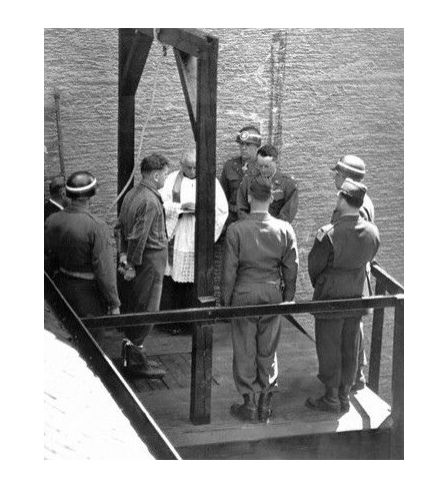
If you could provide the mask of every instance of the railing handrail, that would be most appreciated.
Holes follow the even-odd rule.
[[[46,299],[56,315],[63,319],[64,326],[74,338],[80,354],[89,366],[99,376],[114,399],[123,411],[150,452],[157,459],[180,459],[180,456],[152,417],[147,411],[113,364],[106,356],[86,327],[83,322],[72,308],[49,275],[44,272]]]
[[[180,320],[184,322],[210,322],[222,319],[269,315],[289,315],[310,313],[360,311],[371,308],[379,308],[394,307],[400,295],[385,295],[359,298],[312,301],[284,302],[276,304],[221,307],[211,307],[182,309],[169,311],[149,312],[82,318],[85,325],[92,329],[101,328],[131,327],[146,324],[163,324],[174,323]]]
[[[378,263],[374,261],[371,265],[371,270],[374,277],[378,280],[382,281],[385,285],[386,291],[392,294],[404,294],[404,287],[394,278],[385,271]]]

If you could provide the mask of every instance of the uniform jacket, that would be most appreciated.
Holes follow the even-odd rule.
[[[273,201],[269,208],[269,213],[275,217],[285,221],[291,223],[295,217],[298,209],[298,191],[295,181],[290,177],[277,170],[271,180],[272,184]],[[250,211],[250,206],[248,202],[248,190],[252,175],[246,175],[243,179],[237,193],[238,219],[245,219]]]
[[[270,284],[278,287],[283,281],[283,299],[289,301],[293,299],[295,294],[298,268],[298,254],[295,234],[291,225],[266,213],[251,213],[245,220],[236,222],[229,226],[226,236],[222,283],[222,302],[226,305],[230,305],[233,293],[243,293],[251,289],[254,284]]]
[[[248,165],[246,172],[243,168],[243,164],[241,156],[237,156],[226,161],[223,168],[220,179],[220,182],[228,201],[229,207],[229,217],[232,222],[237,220],[237,193],[241,182],[245,174],[251,174],[255,172],[255,165]]]
[[[313,300],[321,300],[343,298],[357,298],[362,297],[366,274],[366,266],[376,255],[380,242],[378,228],[372,223],[368,222],[359,215],[344,215],[334,222],[319,229],[312,249],[308,257],[308,272],[314,289]],[[322,318],[357,316],[361,314],[357,311],[326,314],[315,314]]]
[[[45,223],[44,238],[45,254],[56,268],[63,268],[70,272],[93,273],[107,305],[117,308],[120,304],[118,296],[116,280],[116,273],[113,256],[113,250],[109,238],[109,232],[106,223],[85,209],[73,202],[67,208],[50,216]]]
[[[124,200],[120,211],[119,220],[119,229],[121,233],[121,252],[126,252],[128,262],[134,265],[141,265],[143,254],[145,250],[151,250],[155,251],[167,248],[168,242],[166,227],[165,216],[162,198],[157,189],[153,188],[145,181],[141,181],[137,186],[127,193]]]

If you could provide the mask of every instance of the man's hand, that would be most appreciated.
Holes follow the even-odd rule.
[[[186,202],[181,205],[181,211],[185,213],[195,213],[195,202]]]
[[[119,315],[120,313],[120,308],[118,307],[109,307],[108,312],[109,315]]]
[[[123,276],[126,281],[130,281],[134,279],[136,275],[136,273],[135,269],[132,264],[128,263],[127,260],[127,256],[125,253],[121,253],[119,257],[118,272],[123,275]]]
[[[129,281],[133,280],[136,276],[136,272],[134,267],[132,265],[128,264],[124,271],[124,275],[123,276],[125,280],[125,281]]]

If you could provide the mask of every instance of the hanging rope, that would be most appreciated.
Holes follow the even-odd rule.
[[[135,175],[137,168],[138,163],[140,160],[144,137],[147,126],[152,113],[152,110],[155,97],[156,89],[158,78],[159,70],[161,63],[161,58],[166,56],[167,52],[167,49],[165,45],[162,45],[162,50],[163,56],[159,56],[156,63],[156,69],[153,82],[151,99],[147,115],[142,128],[137,156],[134,162],[134,166],[131,174],[128,180],[125,185],[121,191],[117,196],[107,211],[107,215],[109,215],[115,206],[123,196],[131,183]],[[157,29],[154,29],[154,39],[160,42],[157,35]]]

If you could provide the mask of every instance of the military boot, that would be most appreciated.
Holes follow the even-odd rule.
[[[341,407],[341,412],[345,413],[349,411],[350,409],[350,403],[349,394],[351,389],[351,385],[340,385],[338,395]]]
[[[123,339],[122,346],[122,367],[123,371],[126,375],[138,377],[146,377],[152,379],[161,379],[167,372],[155,361],[148,360],[143,352],[143,348],[135,345],[129,339]]]
[[[232,404],[231,406],[230,413],[235,417],[243,421],[256,422],[257,416],[257,407],[255,401],[255,394],[243,394],[244,404]]]
[[[315,410],[337,413],[340,413],[341,408],[338,396],[338,388],[326,387],[326,393],[321,397],[313,399],[311,397],[306,400],[305,405],[309,408]]]
[[[261,422],[267,422],[272,415],[271,401],[272,399],[272,392],[267,393],[261,393],[259,398],[258,407],[258,417]]]

